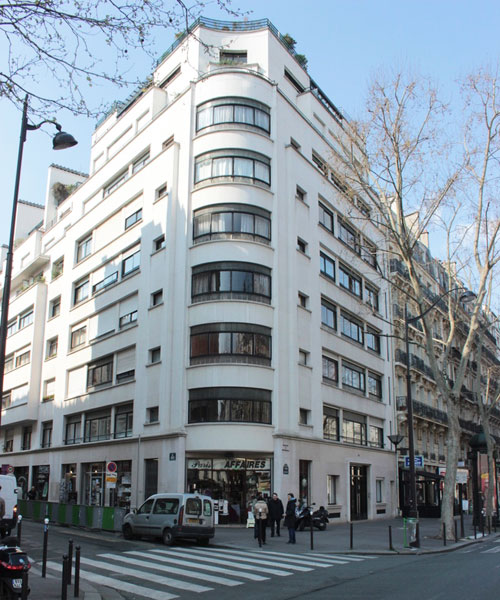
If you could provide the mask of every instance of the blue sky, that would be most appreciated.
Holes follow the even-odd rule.
[[[248,19],[268,18],[282,33],[290,33],[297,42],[297,51],[307,56],[309,73],[332,101],[352,116],[360,115],[370,78],[381,69],[408,67],[436,80],[446,100],[452,100],[456,94],[456,80],[484,64],[495,64],[499,61],[500,39],[498,31],[500,20],[500,2],[496,0],[365,0],[312,0],[307,3],[296,0],[233,0],[233,6],[249,12]],[[32,202],[44,203],[47,167],[53,162],[88,173],[90,138],[95,126],[95,121],[62,113],[56,115],[61,124],[80,141],[77,147],[61,152],[51,151],[51,128],[29,133],[25,148],[19,197]],[[0,98],[1,116],[0,175],[4,191],[0,206],[5,216],[0,222],[0,243],[7,243],[8,237],[21,114]],[[106,86],[93,91],[107,102],[127,97],[127,91]],[[145,78],[150,70],[148,62],[134,57],[136,75]],[[204,16],[234,21],[208,2]],[[175,33],[169,29],[164,39],[158,41],[158,56],[170,45]]]

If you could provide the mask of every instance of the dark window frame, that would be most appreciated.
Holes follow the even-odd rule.
[[[268,425],[272,424],[272,410],[271,391],[257,388],[219,387],[212,388],[196,388],[189,391],[188,423],[195,423],[224,422],[253,423]]]

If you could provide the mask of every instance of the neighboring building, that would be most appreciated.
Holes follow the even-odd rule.
[[[422,322],[418,321],[409,325],[410,348],[411,386],[414,420],[414,439],[415,453],[424,463],[416,468],[417,503],[420,517],[439,517],[441,513],[441,501],[443,480],[446,469],[447,408],[437,388],[427,355]],[[408,299],[410,285],[408,273],[402,261],[395,257],[390,260],[390,269],[394,284],[392,289],[395,355],[394,359],[398,432],[406,437],[399,447],[400,508],[405,515],[409,505],[409,470],[403,459],[408,455],[407,401],[405,330],[404,310],[407,303],[409,318],[419,313],[417,305]],[[469,363],[461,393],[460,422],[463,431],[460,444],[460,454],[456,482],[464,484],[463,495],[468,500],[472,500],[472,468],[469,444],[470,438],[481,431],[479,412],[473,391],[478,365],[478,352],[476,347]],[[449,290],[463,285],[458,278],[450,285],[445,265],[433,258],[429,250],[428,235],[424,234],[416,244],[415,257],[424,293],[430,305]],[[479,367],[481,371],[481,393],[484,395],[488,369],[499,364],[498,325],[495,318],[485,313],[482,318],[484,324],[491,323],[481,333],[482,350]],[[460,349],[468,334],[467,324],[472,305],[459,302],[458,309],[457,331],[447,367],[446,375],[450,381],[454,381],[461,356]],[[437,349],[444,344],[450,328],[446,295],[431,313],[433,336]],[[500,412],[492,410],[490,420],[492,433],[500,444]],[[412,214],[406,217],[409,229],[418,215]],[[494,396],[497,382],[491,381],[490,393]],[[454,294],[458,297],[464,292]]]
[[[344,520],[393,516],[397,507],[395,457],[386,436],[393,432],[394,414],[388,284],[381,274],[386,273],[385,254],[377,247],[384,235],[366,218],[371,206],[349,194],[329,165],[334,154],[334,133],[347,124],[344,116],[318,88],[269,21],[233,23],[200,19],[195,26],[196,36],[182,37],[161,58],[151,83],[102,121],[93,134],[89,177],[55,166],[50,169],[44,223],[16,249],[10,309],[2,432],[6,462],[44,499],[92,505],[136,506],[156,491],[206,491],[223,502],[226,521],[245,520],[247,506],[257,492],[293,492],[310,502],[327,505],[331,516]],[[106,465],[112,460],[118,466],[116,487],[106,482]]]

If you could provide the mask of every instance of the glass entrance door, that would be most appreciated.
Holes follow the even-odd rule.
[[[367,519],[367,467],[359,465],[351,465],[350,505],[351,509],[351,520],[362,520]]]

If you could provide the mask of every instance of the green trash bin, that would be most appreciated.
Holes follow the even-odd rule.
[[[407,548],[412,547],[416,547],[417,543],[417,530],[418,518],[403,518],[404,526],[404,547]]]

